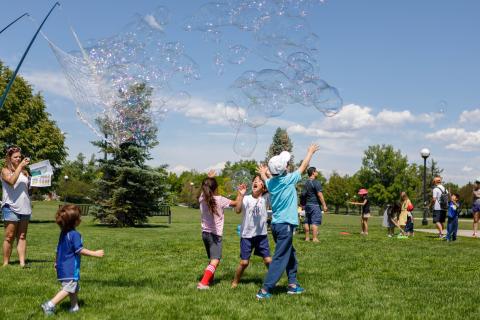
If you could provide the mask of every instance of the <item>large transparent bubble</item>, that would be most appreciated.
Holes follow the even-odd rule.
[[[244,158],[250,157],[253,153],[256,147],[257,143],[257,135],[256,128],[251,127],[247,125],[241,125],[236,132],[233,149],[235,153]]]
[[[61,65],[66,77],[76,105],[78,117],[103,139],[103,131],[108,127],[109,142],[115,145],[132,140],[138,142],[149,134],[148,125],[151,121],[159,123],[164,120],[169,110],[181,110],[190,103],[190,94],[184,90],[175,89],[176,84],[185,84],[200,78],[199,68],[196,62],[185,53],[183,44],[177,41],[166,41],[165,31],[171,16],[169,10],[161,6],[146,15],[137,15],[133,21],[126,26],[122,32],[111,37],[88,41],[88,46],[83,46],[79,43],[80,51],[67,54],[50,42],[51,47]],[[137,89],[143,86],[150,102],[147,106],[140,100],[136,99],[139,93]],[[149,120],[143,121],[134,115],[145,114]]]

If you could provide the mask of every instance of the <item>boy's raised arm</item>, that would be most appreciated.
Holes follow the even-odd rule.
[[[246,192],[247,188],[245,184],[243,184],[238,187],[237,199],[236,200],[235,211],[237,214],[241,213],[242,209],[243,199]]]
[[[259,173],[261,178],[264,182],[269,179],[270,173],[267,166],[264,164],[260,164],[257,168],[257,172]]]
[[[306,157],[303,160],[298,170],[300,173],[301,174],[306,170],[309,165],[311,159],[314,153],[319,150],[319,146],[316,144],[311,144],[308,149]]]
[[[79,252],[82,254],[82,255],[96,257],[103,257],[104,255],[104,250],[98,250],[94,251],[84,248]]]

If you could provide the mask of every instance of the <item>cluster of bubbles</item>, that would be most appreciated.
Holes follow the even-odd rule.
[[[312,0],[236,0],[238,1],[216,2],[204,4],[185,22],[184,27],[187,31],[201,32],[205,39],[215,42],[218,49],[212,58],[218,74],[222,74],[225,67],[225,62],[235,65],[244,64],[252,53],[272,64],[273,68],[256,71],[245,71],[230,85],[224,105],[226,117],[236,133],[233,149],[240,156],[249,158],[255,150],[257,142],[257,128],[265,124],[270,118],[281,116],[289,105],[300,105],[316,109],[328,117],[335,116],[344,103],[337,89],[321,79],[318,69],[318,58],[319,38],[310,28],[306,18],[308,11],[324,1]],[[223,34],[232,28],[251,34],[254,40],[251,48],[239,43],[227,43]]]
[[[243,184],[247,186],[248,192],[251,192],[251,186],[253,177],[249,171],[244,169],[241,169],[236,171],[231,174],[229,183],[230,185],[231,190],[237,190],[238,186],[242,185]]]
[[[117,146],[125,142],[143,143],[142,139],[148,136],[148,132],[152,127],[152,123],[162,121],[169,110],[184,108],[190,103],[189,92],[176,90],[172,87],[176,84],[185,84],[200,78],[199,68],[196,62],[184,52],[184,44],[165,40],[165,29],[170,19],[170,12],[164,7],[159,7],[151,13],[143,16],[137,16],[135,20],[127,26],[123,32],[109,38],[94,40],[83,46],[71,29],[81,50],[74,52],[66,53],[50,41],[50,46],[58,60],[66,77],[76,105],[77,116],[102,138],[107,123],[108,129],[107,142]],[[147,112],[147,117],[138,117],[141,111]],[[148,105],[143,104],[149,99]],[[144,86],[143,90],[137,89]]]

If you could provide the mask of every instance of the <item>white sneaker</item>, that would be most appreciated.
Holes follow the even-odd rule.
[[[71,313],[75,313],[79,311],[79,307],[78,304],[75,306],[70,308],[69,311]]]
[[[210,287],[207,285],[205,285],[200,282],[197,284],[197,289],[202,290],[208,290]]]
[[[48,301],[40,305],[43,310],[45,315],[50,316],[55,314],[55,306],[52,307],[50,306]]]

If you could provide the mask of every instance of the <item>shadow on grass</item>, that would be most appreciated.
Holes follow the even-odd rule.
[[[54,267],[54,261],[51,259],[47,260],[41,259],[27,259],[26,262],[25,269],[36,268],[49,268],[53,269]],[[9,262],[9,265],[16,266],[20,264],[19,260],[14,260]]]
[[[126,279],[120,278],[122,279],[100,280],[95,280],[85,279],[81,281],[84,283],[92,283],[108,287],[152,287],[152,284],[154,284],[151,279],[144,279],[138,280]]]
[[[150,224],[145,224],[141,225],[137,225],[131,228],[145,229],[156,228],[170,228],[170,226],[168,225]],[[98,223],[98,224],[91,225],[94,227],[107,228],[111,228],[115,229],[116,228],[120,229],[122,227],[118,227],[114,225]]]
[[[279,294],[283,294],[287,292],[288,290],[288,286],[277,286],[273,289],[272,294],[274,295]]]
[[[53,220],[30,220],[29,223],[34,224],[40,224],[55,223],[55,221]]]
[[[218,285],[223,282],[228,282],[230,285],[233,280],[233,275],[223,275],[221,276],[215,276],[214,279],[213,283],[209,285],[212,286]],[[255,284],[260,287],[263,283],[263,278],[252,278],[246,277],[241,279],[239,285]],[[198,278],[198,282],[200,282],[203,276],[204,275],[200,275]]]
[[[263,278],[242,278],[239,283],[241,285],[254,284],[260,287],[263,285]],[[232,279],[228,279],[230,280],[230,283],[233,279],[233,276]]]
[[[61,304],[57,306],[57,312],[66,312],[68,313],[71,307],[71,305],[68,297],[65,300],[60,303]],[[78,299],[78,304],[81,309],[85,304],[83,299]]]

